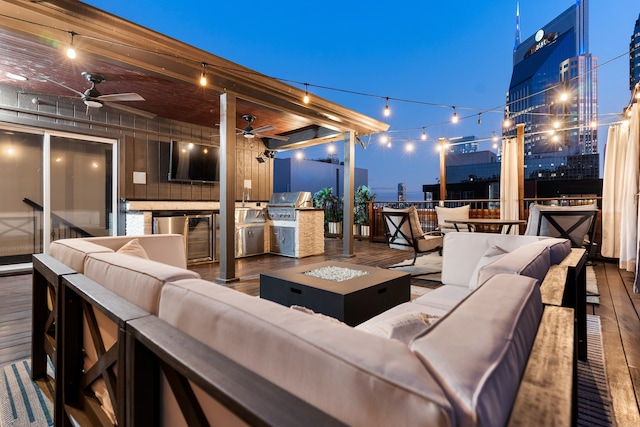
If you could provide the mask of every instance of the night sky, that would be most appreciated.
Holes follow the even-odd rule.
[[[421,185],[435,183],[439,175],[436,145],[438,138],[474,135],[480,139],[489,138],[494,133],[500,135],[502,113],[481,112],[503,109],[511,75],[515,30],[516,0],[493,0],[367,2],[347,0],[301,1],[251,1],[235,2],[139,0],[94,0],[85,2],[99,8],[272,77],[284,80],[304,89],[299,83],[308,83],[311,96],[320,96],[389,123],[390,147],[379,142],[379,136],[366,137],[367,149],[356,147],[356,166],[369,169],[369,184],[382,200],[394,199],[398,182],[406,183],[409,200],[422,199]],[[640,11],[638,0],[590,0],[590,52],[599,59],[599,152],[603,155],[608,123],[617,119],[630,100],[628,51],[631,34]],[[523,41],[573,4],[571,0],[520,0],[521,35]],[[325,146],[304,150],[303,157],[311,159],[327,157]],[[457,124],[450,124],[453,105],[462,120]],[[389,97],[390,117],[383,116],[385,97]],[[491,143],[481,143],[479,149],[491,149]],[[405,146],[412,141],[414,150],[408,153]],[[425,127],[427,142],[419,139]],[[294,152],[285,152],[277,157],[293,156]],[[336,148],[340,154],[344,145],[338,142]]]

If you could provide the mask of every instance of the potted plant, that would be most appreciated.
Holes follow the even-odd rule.
[[[326,187],[313,194],[314,207],[323,209],[327,226],[327,232],[330,234],[342,234],[342,204],[338,198],[333,193],[333,187]]]
[[[354,230],[354,234],[367,237],[370,233],[369,226],[369,203],[374,202],[377,196],[375,193],[371,194],[371,189],[365,185],[361,185],[356,190],[354,197],[354,221],[356,230]]]

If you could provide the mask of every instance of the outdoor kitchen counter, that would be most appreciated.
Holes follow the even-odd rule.
[[[298,258],[322,254],[324,253],[324,211],[321,209],[307,208],[296,209],[296,217],[295,221],[285,220],[270,220],[269,223],[271,230],[271,252],[276,254]],[[281,250],[287,243],[291,243],[292,247],[288,250]],[[285,239],[293,239],[293,242],[284,242]]]

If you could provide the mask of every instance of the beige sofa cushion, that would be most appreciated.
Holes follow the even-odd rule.
[[[89,278],[100,284],[152,314],[157,314],[160,295],[160,291],[165,282],[189,278],[200,278],[199,273],[154,261],[129,255],[116,253],[88,254],[85,263],[85,275]]]
[[[86,238],[84,240],[101,245],[116,251],[133,239],[137,239],[148,255],[149,259],[173,266],[185,269],[187,268],[187,264],[185,244],[183,236],[178,234],[156,234],[152,235],[126,236],[110,236]]]
[[[451,413],[451,407],[444,394],[416,357],[411,353],[406,345],[398,341],[376,336],[296,311],[269,301],[253,297],[201,280],[183,280],[175,283],[168,283],[163,287],[158,316],[166,321],[253,371],[351,426],[392,425],[412,425],[449,426],[455,423]]]
[[[535,236],[517,236],[492,233],[457,233],[447,233],[444,237],[442,267],[442,280],[443,284],[459,286],[468,288],[471,281],[471,278],[476,266],[488,249],[492,246],[498,246],[506,251],[512,251],[525,244],[536,242],[542,238]]]
[[[51,256],[79,273],[84,273],[84,264],[87,254],[100,253],[111,253],[115,251],[109,248],[84,239],[61,239],[51,243],[49,251]]]
[[[495,261],[479,269],[478,273],[477,286],[480,287],[489,279],[493,276],[501,273],[522,275],[536,279],[536,283],[540,284],[543,280],[551,265],[550,258],[550,251],[546,246],[535,243],[522,246],[504,255]]]
[[[424,336],[413,341],[410,347],[438,380],[447,393],[456,411],[456,426],[502,426],[506,425],[530,352],[542,314],[542,305],[539,287],[534,279],[525,276],[499,275],[494,277],[474,292],[461,304],[432,326]]]

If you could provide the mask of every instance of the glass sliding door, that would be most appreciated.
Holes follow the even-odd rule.
[[[0,129],[0,265],[7,265],[31,262],[31,254],[42,252],[42,232],[41,211],[43,199],[43,135],[26,133],[12,130]]]
[[[115,140],[18,128],[0,128],[0,271],[10,271],[15,265],[31,262],[31,254],[46,252],[50,242],[58,239],[94,236],[115,235],[117,228],[115,211],[117,207],[117,145]]]
[[[51,135],[49,139],[49,167],[50,179],[49,183],[50,233],[51,241],[66,238],[101,236],[114,234],[113,213],[114,206],[113,163],[115,145],[71,137]]]

